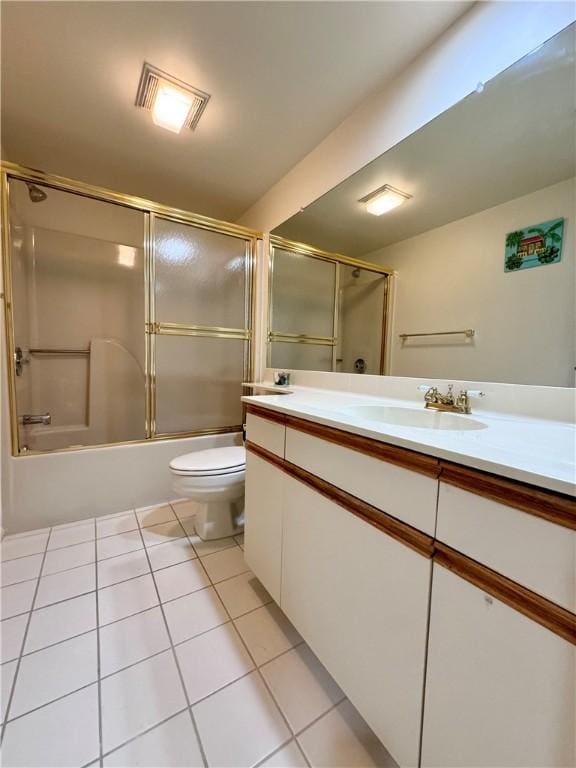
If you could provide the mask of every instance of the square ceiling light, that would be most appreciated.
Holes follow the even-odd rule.
[[[364,204],[368,213],[379,216],[390,211],[406,202],[412,196],[386,184],[358,201]]]
[[[194,130],[210,98],[210,95],[145,62],[141,75],[135,105],[152,112],[152,119],[155,124],[179,134],[184,126]]]

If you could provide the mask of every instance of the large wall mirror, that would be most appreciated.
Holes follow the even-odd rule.
[[[576,113],[575,25],[572,25],[431,122],[278,227],[273,236],[364,261],[393,272],[388,307],[388,331],[381,341],[383,372],[391,375],[563,386],[574,386],[576,321],[575,299]],[[377,317],[378,280],[360,291],[366,276],[352,267],[349,274],[340,273],[339,301],[342,308],[342,288],[357,281],[355,312],[340,312],[340,327],[333,331],[334,365],[320,351],[286,355],[272,350],[268,360],[272,366],[379,373],[378,365],[354,366],[355,361],[364,357],[368,339],[382,334],[382,319]],[[271,284],[271,333],[279,329],[277,311],[286,330],[303,334],[307,312],[318,336],[333,306],[318,306],[319,284],[336,279],[326,272],[321,276],[302,266],[291,268],[287,256],[281,268],[275,256]],[[277,279],[277,267],[288,271],[284,280]]]

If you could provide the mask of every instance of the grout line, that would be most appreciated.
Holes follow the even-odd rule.
[[[100,620],[99,600],[98,577],[97,554],[98,540],[95,535],[94,543],[95,558],[96,558],[94,566],[95,570],[95,596],[96,618],[97,659],[97,689],[98,711],[98,727],[99,749],[99,756],[98,761],[100,768],[103,764],[102,756],[103,752],[103,729],[102,706],[101,666]],[[95,534],[97,533],[96,519],[94,525]]]
[[[254,666],[254,670],[259,677],[262,684],[269,694],[287,728],[289,733],[293,733],[292,729],[284,713],[272,692],[247,644],[234,624],[234,620],[216,588],[215,591],[221,603],[226,614],[229,616],[235,631]],[[208,574],[201,560],[199,561],[206,572],[207,577]]]
[[[168,622],[166,617],[156,579],[152,570],[149,554],[145,548],[145,550],[151,572],[153,582],[157,595],[164,624],[168,637],[172,654],[177,670],[192,723],[198,743],[204,766],[208,766],[205,750],[200,737],[200,733],[193,713],[188,693],[176,651],[172,639]],[[140,534],[144,544],[144,540],[141,528]]]
[[[287,746],[294,741],[296,743],[297,743],[294,737],[292,735],[290,738],[278,746],[273,751],[269,753],[258,762],[253,768],[258,768],[266,761],[275,755]]]
[[[15,722],[31,714],[50,706],[51,705],[63,700],[69,696],[91,687],[97,685],[97,681],[95,678],[94,680],[57,697],[47,702],[44,702],[33,708],[10,719],[8,724]]]
[[[0,733],[0,745],[3,741],[11,708],[15,690],[22,661],[23,651],[27,640],[34,607],[38,592],[43,569],[46,558],[47,548],[52,534],[50,529],[46,542],[45,548],[37,578],[37,581],[24,633],[22,638],[15,671],[10,692]]]
[[[112,749],[104,753],[102,757],[107,757],[122,748],[159,727],[165,724],[171,720],[188,711],[188,707],[181,708],[181,710],[158,722],[132,737],[116,746]]]

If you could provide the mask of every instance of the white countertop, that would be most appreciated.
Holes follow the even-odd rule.
[[[576,497],[576,427],[571,423],[491,412],[477,407],[473,400],[471,417],[486,424],[486,429],[460,431],[401,426],[362,418],[346,412],[346,406],[366,404],[414,408],[424,408],[423,397],[420,401],[368,396],[336,391],[291,386],[291,395],[244,396],[242,400],[277,412],[289,414],[395,445]]]

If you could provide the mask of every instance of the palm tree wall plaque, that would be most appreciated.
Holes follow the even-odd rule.
[[[547,247],[545,253],[538,254],[538,260],[542,263],[550,263],[555,260],[559,253],[559,248],[554,246],[562,242],[562,237],[558,231],[563,227],[564,219],[559,219],[549,227],[545,229],[541,227],[535,227],[528,229],[528,233],[533,233],[543,238]]]
[[[518,270],[522,265],[523,261],[523,257],[517,253],[517,250],[525,236],[524,230],[518,230],[507,234],[506,240],[506,248],[514,249],[511,254],[507,256],[505,264],[508,270]]]

